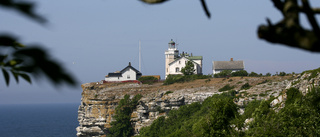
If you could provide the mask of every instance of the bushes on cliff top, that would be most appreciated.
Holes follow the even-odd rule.
[[[230,121],[237,116],[237,108],[230,97],[225,95],[213,95],[212,97],[208,97],[202,104],[198,103],[198,102],[187,105],[182,106],[177,110],[171,110],[168,115],[168,118],[161,117],[154,121],[152,125],[148,127],[145,127],[140,130],[140,137],[146,137],[175,136],[179,137],[192,136],[223,136],[230,135],[229,131],[231,128],[229,125]]]
[[[237,71],[230,74],[233,76],[248,76],[248,72],[245,70],[241,70],[239,71]]]
[[[286,102],[285,107],[280,110],[280,111],[276,113],[270,108],[267,113],[258,113],[257,110],[261,109],[261,105],[256,109],[254,113],[256,114],[252,123],[250,123],[250,127],[248,131],[245,132],[247,136],[284,136],[282,135],[291,136],[320,136],[320,127],[318,126],[320,123],[319,103],[320,97],[320,88],[319,87],[315,88],[311,88],[308,92],[304,97],[298,89],[292,88],[288,89],[287,94],[287,98]],[[265,106],[269,105],[268,102]]]
[[[130,95],[128,95],[126,94],[123,99],[121,99],[118,105],[115,110],[115,114],[113,117],[116,121],[111,122],[111,126],[112,126],[109,130],[110,134],[108,134],[108,136],[113,137],[128,137],[134,135],[133,128],[130,121],[131,117],[131,114],[135,108],[137,106],[138,102],[142,96],[142,95],[139,94],[130,99]]]
[[[180,83],[192,81],[198,79],[205,79],[212,78],[212,76],[210,75],[168,75],[166,79],[163,84],[165,85],[169,85],[175,83]]]
[[[178,137],[193,136],[197,137],[208,136],[208,137],[215,136],[319,136],[320,134],[320,109],[320,88],[318,87],[309,89],[309,92],[304,96],[296,89],[292,88],[287,91],[287,101],[285,107],[278,112],[276,112],[270,107],[270,103],[273,99],[257,101],[257,100],[249,102],[249,104],[245,105],[245,111],[243,115],[238,115],[237,111],[237,106],[233,103],[232,98],[229,94],[214,95],[206,99],[202,104],[198,103],[183,106],[176,110],[170,110],[168,117],[169,118],[161,117],[154,121],[151,126],[142,128],[140,131],[140,137],[159,137],[170,136]],[[252,121],[244,125],[244,121],[249,118],[254,118]],[[242,130],[246,127],[249,130]],[[238,130],[232,127],[237,127]]]
[[[155,82],[159,81],[159,79],[153,76],[143,76],[145,77],[141,77],[137,80],[141,81],[143,84],[153,84]]]

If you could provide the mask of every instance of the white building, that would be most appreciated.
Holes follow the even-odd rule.
[[[202,74],[202,63],[203,57],[201,56],[193,56],[192,54],[190,55],[186,53],[183,52],[180,56],[179,54],[179,50],[177,50],[176,46],[174,41],[171,40],[168,44],[168,50],[165,51],[165,77],[167,77],[169,75],[175,75],[182,74],[181,71],[182,68],[184,68],[187,62],[190,61],[194,64],[195,72],[195,74]]]
[[[230,60],[231,61],[213,61],[213,74],[215,74],[219,73],[224,70],[232,70],[232,72],[241,71],[239,70],[244,70],[245,66],[244,68],[244,61],[240,60],[241,61],[234,61],[232,57]]]
[[[112,73],[108,73],[107,77],[106,75],[105,77],[105,81],[123,81],[134,80],[138,80],[142,75],[142,73],[138,71],[138,70],[131,66],[131,64],[129,61],[129,65],[122,70],[117,72]]]

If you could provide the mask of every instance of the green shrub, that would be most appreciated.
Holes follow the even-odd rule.
[[[163,95],[168,95],[169,94],[174,92],[172,91],[168,91]]]
[[[260,75],[256,74],[258,73],[252,72],[248,75],[251,77],[258,77]]]
[[[280,71],[279,76],[286,76],[286,73],[285,72],[281,72]]]
[[[234,88],[234,86],[231,86],[228,84],[218,90],[220,92],[230,90]]]
[[[191,136],[200,137],[204,136],[208,137],[215,136],[319,136],[320,134],[320,88],[318,87],[312,87],[306,95],[302,96],[300,92],[296,89],[292,88],[287,91],[288,98],[285,107],[281,109],[276,113],[274,110],[270,108],[270,102],[275,98],[270,96],[270,99],[266,101],[262,100],[262,101],[255,100],[251,101],[246,105],[244,106],[245,110],[242,116],[237,114],[237,107],[231,98],[235,91],[233,90],[218,95],[214,95],[206,99],[201,103],[193,103],[189,105],[185,105],[176,110],[171,110],[166,118],[164,117],[160,117],[153,122],[149,127],[143,127],[140,131],[140,137],[180,137]],[[249,129],[245,131],[241,130],[244,126],[244,121],[249,118],[255,118],[252,122],[248,123]],[[235,130],[231,125],[235,125],[239,130]]]
[[[271,73],[267,72],[269,73],[266,73],[266,76],[271,76]]]
[[[140,131],[140,137],[174,137],[197,136],[226,136],[230,135],[230,131],[232,130],[230,126],[230,121],[238,116],[237,111],[237,106],[234,104],[232,99],[226,96],[222,95],[214,95],[209,97],[203,102],[201,104],[197,102],[187,105],[182,106],[176,110],[171,110],[168,115],[168,118],[161,117],[154,121],[151,125],[147,127],[143,127]]]
[[[130,119],[131,119],[131,115],[133,111],[136,107],[138,103],[138,102],[142,96],[142,95],[139,94],[130,99],[130,95],[128,95],[126,94],[123,99],[121,99],[118,105],[115,110],[115,115],[113,118],[116,120],[110,123],[112,127],[109,130],[110,133],[109,136],[114,137],[127,136],[131,136],[134,134]]]
[[[241,70],[239,71],[238,71],[231,73],[231,76],[248,76],[248,72],[245,70]]]
[[[212,78],[212,76],[210,75],[168,75],[166,79],[163,84],[165,85],[169,85],[175,83],[181,83],[191,81],[198,79],[205,79]]]
[[[285,105],[289,105],[292,104],[296,102],[300,102],[303,100],[301,100],[303,95],[301,93],[298,89],[294,88],[289,88],[291,89],[288,89],[286,93],[287,95],[287,99],[285,103],[287,104]]]
[[[320,127],[318,126],[320,122],[319,104],[320,94],[319,95],[320,87],[315,88],[313,87],[304,97],[298,89],[293,88],[287,89],[287,98],[286,102],[285,107],[280,110],[279,112],[275,113],[272,109],[268,109],[269,101],[266,101],[266,104],[261,105],[254,111],[255,117],[254,121],[250,125],[249,130],[245,132],[245,136],[255,136],[259,135],[266,136],[284,136],[282,135],[291,136],[320,136]]]
[[[241,90],[246,90],[250,88],[251,86],[250,87],[249,83],[245,83],[245,84],[241,86]]]
[[[319,71],[312,71],[311,75],[308,77],[308,80],[312,80],[311,79],[316,77],[318,72]]]
[[[159,81],[159,79],[155,77],[151,76],[143,76],[145,77],[140,77],[138,80],[142,82],[144,84],[153,84],[155,82]]]
[[[224,70],[219,73],[213,75],[215,76],[213,77],[218,78],[223,78],[231,76],[232,70]]]
[[[243,81],[239,81],[239,82],[236,83],[239,84],[243,83]]]

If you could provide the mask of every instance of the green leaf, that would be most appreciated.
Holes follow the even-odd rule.
[[[15,66],[22,63],[24,61],[20,59],[14,59],[12,60],[11,60],[4,65],[7,66]]]
[[[11,72],[13,75],[17,83],[19,83],[19,79],[18,75],[19,73],[14,72],[13,68],[11,71]]]
[[[27,74],[20,73],[19,75],[24,79],[30,83],[31,85],[32,83],[32,82],[30,78]]]
[[[3,74],[5,78],[6,83],[7,87],[8,85],[9,87],[10,77],[8,73],[6,70],[2,69]]]

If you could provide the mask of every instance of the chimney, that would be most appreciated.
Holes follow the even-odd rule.
[[[231,58],[230,61],[233,61],[233,58]]]
[[[129,62],[129,66],[131,66],[131,62]]]

